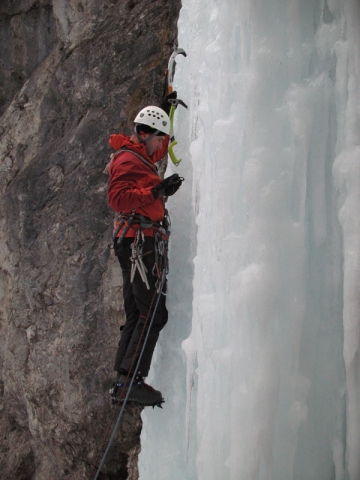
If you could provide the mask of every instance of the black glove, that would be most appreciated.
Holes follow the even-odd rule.
[[[154,196],[154,198],[165,197],[173,195],[180,187],[184,179],[176,173],[166,178],[160,183],[156,186],[152,188],[152,192]]]
[[[173,92],[165,96],[162,100],[160,107],[168,114],[169,114],[171,106],[171,103],[168,101],[171,99],[176,99],[177,97],[177,93],[178,92],[174,91]]]

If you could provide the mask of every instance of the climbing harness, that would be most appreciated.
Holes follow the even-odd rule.
[[[125,215],[121,215],[120,213],[120,221],[114,221],[113,241],[117,241],[118,245],[119,243],[120,245],[125,236],[129,229],[134,219],[135,214],[135,210],[132,210],[131,214],[127,216]],[[116,239],[118,234],[123,227],[123,230],[121,234],[118,238],[117,240]]]
[[[178,166],[182,159],[178,159],[173,149],[177,144],[174,134],[174,126],[173,128],[175,111],[178,105],[182,105],[183,107],[188,108],[186,104],[182,100],[178,99],[168,99],[171,105],[169,114],[170,124],[170,143],[168,149],[169,155],[174,165]],[[170,94],[173,92],[173,81],[175,60],[176,56],[180,54],[186,57],[187,55],[184,49],[180,48],[173,44],[173,51],[170,57],[167,70],[165,71],[165,75],[167,75],[167,93]]]
[[[127,214],[120,212],[114,221],[114,225],[112,239],[120,244],[123,239],[122,235],[118,236],[119,233],[123,227],[126,228],[125,235],[130,227],[131,225],[134,230],[143,229],[152,229],[161,232],[166,236],[166,233],[162,225],[165,221],[163,219],[162,223],[150,220],[150,219],[139,214],[135,214],[136,210],[132,210],[131,214]]]
[[[132,211],[130,215],[120,213],[120,220],[114,221],[113,240],[117,245],[121,244],[131,226],[136,231],[133,243],[131,245],[131,249],[132,253],[130,258],[132,263],[130,278],[132,284],[137,270],[142,280],[149,291],[150,288],[147,276],[148,271],[143,261],[143,257],[153,252],[153,250],[145,252],[143,251],[145,240],[143,229],[152,229],[154,232],[155,254],[155,262],[152,270],[152,274],[158,277],[155,286],[158,293],[161,280],[161,275],[164,270],[166,276],[168,272],[168,259],[167,255],[170,230],[171,224],[169,215],[167,209],[165,209],[164,216],[162,223],[156,222]],[[120,236],[117,235],[123,229]]]

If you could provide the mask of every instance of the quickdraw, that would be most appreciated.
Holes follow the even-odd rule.
[[[152,272],[154,276],[157,276],[157,281],[155,285],[156,287],[156,291],[159,292],[162,276],[163,274],[168,275],[168,235],[164,234],[161,230],[155,233],[155,263]],[[161,292],[166,296],[166,291]]]
[[[136,271],[138,271],[140,275],[142,280],[145,284],[149,291],[150,287],[147,279],[147,275],[146,275],[148,271],[143,261],[143,246],[145,241],[145,237],[142,231],[140,229],[136,232],[136,236],[134,237],[134,241],[131,245],[132,255],[131,254],[132,269],[131,267],[130,281],[133,282],[135,275]]]
[[[169,272],[168,251],[168,246],[171,229],[171,222],[169,214],[167,209],[165,209],[164,216],[162,223],[162,227],[158,229],[155,234],[155,264],[153,270],[153,274],[157,273],[156,274],[158,278],[156,285],[157,292],[158,290],[159,292],[162,276],[165,275],[165,278]],[[166,288],[166,284],[161,286],[161,290],[165,286]],[[166,291],[161,292],[166,296]]]

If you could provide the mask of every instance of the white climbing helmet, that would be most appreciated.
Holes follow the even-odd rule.
[[[164,134],[169,135],[170,129],[170,120],[168,116],[165,111],[160,108],[156,106],[147,106],[140,111],[137,115],[134,121],[135,124],[141,124],[146,125]]]

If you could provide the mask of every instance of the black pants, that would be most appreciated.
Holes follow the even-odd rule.
[[[121,267],[123,278],[123,293],[126,322],[123,328],[117,350],[114,368],[117,372],[125,371],[132,374],[142,348],[147,330],[142,334],[146,319],[149,326],[158,295],[155,285],[157,278],[152,272],[155,261],[154,237],[145,237],[143,252],[143,261],[148,271],[147,278],[150,287],[149,291],[137,270],[134,279],[130,283],[131,265],[131,245],[135,239],[125,237],[120,245],[114,244],[115,254],[118,258]],[[152,325],[137,373],[145,378],[148,374],[153,354],[160,332],[167,322],[168,314],[165,303],[166,296],[161,294]],[[167,290],[165,284],[163,290]],[[152,311],[149,312],[152,303]]]

